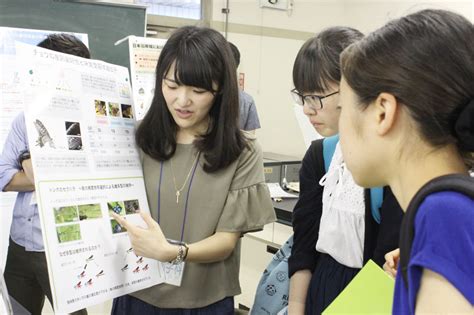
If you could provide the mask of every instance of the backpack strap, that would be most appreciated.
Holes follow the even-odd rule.
[[[402,273],[402,276],[407,289],[409,285],[408,280],[408,265],[411,253],[412,245],[415,235],[415,220],[418,209],[427,196],[434,193],[442,191],[455,191],[474,198],[474,179],[466,175],[456,174],[452,174],[439,177],[432,180],[427,183],[418,191],[410,202],[401,224],[400,241],[400,265],[399,269]]]
[[[373,217],[376,222],[380,224],[381,220],[380,209],[382,205],[383,199],[383,187],[376,187],[370,189],[371,212]],[[331,161],[335,151],[336,146],[339,141],[339,134],[334,136],[328,137],[323,139],[323,157],[325,169],[326,173],[328,171]]]
[[[327,172],[329,168],[331,161],[335,151],[336,146],[339,141],[339,135],[328,137],[323,139],[323,155],[325,170]]]
[[[384,191],[383,187],[375,187],[370,189],[371,213],[375,221],[380,225],[381,219],[380,209],[381,209],[384,197]]]

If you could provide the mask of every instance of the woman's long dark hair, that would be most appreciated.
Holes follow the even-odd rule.
[[[237,159],[246,145],[244,137],[238,126],[239,110],[238,88],[236,76],[236,67],[227,41],[220,33],[212,29],[192,26],[187,26],[177,29],[168,40],[161,53],[157,64],[156,75],[155,93],[150,108],[136,132],[136,143],[144,152],[155,159],[162,161],[170,159],[174,155],[176,148],[176,136],[178,127],[167,107],[162,91],[162,81],[173,63],[175,61],[175,69],[174,78],[178,84],[197,87],[213,92],[215,96],[214,101],[209,113],[210,117],[210,123],[206,134],[195,140],[194,144],[203,155],[205,159],[204,171],[209,172],[215,172],[229,165]],[[217,83],[218,91],[213,90],[213,82]]]

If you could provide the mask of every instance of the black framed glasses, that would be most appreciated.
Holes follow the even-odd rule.
[[[323,108],[323,104],[322,100],[326,98],[336,94],[339,93],[339,90],[330,94],[322,96],[310,94],[306,95],[299,93],[296,89],[292,89],[290,92],[294,101],[298,104],[298,105],[303,106],[306,104],[311,108],[314,110],[319,110]]]

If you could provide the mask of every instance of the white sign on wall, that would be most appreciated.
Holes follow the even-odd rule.
[[[138,37],[134,36],[129,36],[130,70],[132,82],[133,97],[136,105],[135,110],[136,120],[141,120],[145,115],[152,101],[155,91],[155,85],[156,67],[160,53],[166,43],[166,40],[162,39]]]

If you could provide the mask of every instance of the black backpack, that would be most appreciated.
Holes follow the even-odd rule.
[[[411,201],[402,221],[400,236],[400,269],[406,287],[408,288],[408,277],[407,273],[408,269],[408,263],[410,259],[410,255],[415,234],[414,226],[415,222],[415,218],[419,207],[426,197],[431,194],[442,191],[453,191],[461,193],[474,199],[474,178],[465,175],[457,174],[452,174],[439,177],[432,180],[422,187],[416,194]]]

